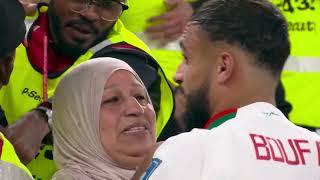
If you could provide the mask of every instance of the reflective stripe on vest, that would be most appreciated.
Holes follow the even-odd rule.
[[[0,133],[0,142],[1,148],[0,146],[1,151],[0,154],[0,170],[1,168],[0,175],[0,179],[20,179],[20,178],[29,180],[33,179],[30,172],[20,161],[16,153],[15,152],[14,148],[10,142],[4,137],[2,133]]]
[[[320,57],[296,57],[290,56],[286,63],[284,67],[284,71],[297,72],[297,73],[312,72],[320,72]]]
[[[281,80],[284,86],[286,95],[286,99],[292,104],[293,108],[289,115],[289,119],[294,123],[298,125],[317,128],[320,128],[320,114],[318,108],[320,105],[320,94],[319,96],[320,88],[320,58],[302,57],[290,57],[287,61],[284,70],[282,74]]]

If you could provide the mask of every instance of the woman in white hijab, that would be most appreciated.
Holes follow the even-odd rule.
[[[129,179],[133,176],[135,168],[143,161],[144,155],[156,144],[155,131],[155,115],[150,98],[141,80],[131,67],[124,62],[113,58],[97,58],[81,64],[62,79],[56,89],[53,101],[53,119],[54,157],[58,170],[54,175],[53,179],[71,180],[75,179],[84,180],[90,179],[99,180],[108,180]]]

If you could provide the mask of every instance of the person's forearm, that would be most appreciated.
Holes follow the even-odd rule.
[[[13,125],[9,126],[5,132],[7,139],[11,142],[14,147],[16,152],[20,159],[22,163],[27,164],[33,159],[40,150],[41,145],[44,138],[50,131],[48,123],[44,114],[38,110],[34,110],[29,112]]]

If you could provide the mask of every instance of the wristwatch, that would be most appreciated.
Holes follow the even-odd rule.
[[[48,123],[50,129],[51,129],[52,121],[52,110],[50,108],[43,106],[39,106],[35,109],[38,110],[44,113],[47,117],[47,119],[46,119]]]

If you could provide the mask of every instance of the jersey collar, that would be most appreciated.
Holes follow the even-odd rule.
[[[235,117],[237,112],[237,108],[233,109],[226,110],[214,115],[213,117],[208,120],[204,127],[206,129],[211,129],[217,127],[227,121]]]

